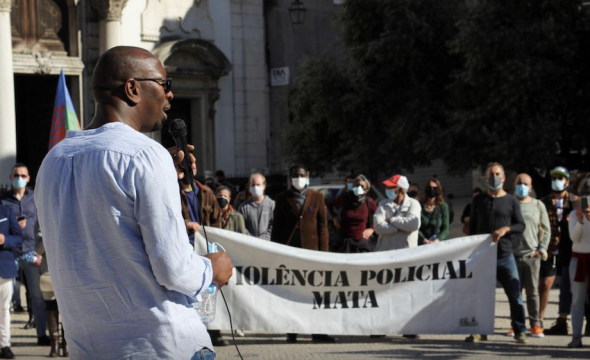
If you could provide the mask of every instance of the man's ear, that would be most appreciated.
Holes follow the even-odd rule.
[[[140,95],[140,87],[139,82],[133,79],[129,79],[124,85],[124,91],[127,98],[129,102],[136,105],[140,103],[141,100]]]

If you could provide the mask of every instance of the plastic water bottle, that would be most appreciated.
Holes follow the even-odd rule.
[[[198,301],[193,304],[194,309],[197,311],[203,323],[213,322],[215,318],[216,308],[216,301],[218,290],[215,284],[211,283],[209,287],[200,293],[201,301]],[[208,243],[209,253],[214,253],[219,251],[215,243]]]

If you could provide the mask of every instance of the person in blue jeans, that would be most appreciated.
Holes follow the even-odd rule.
[[[518,200],[506,192],[503,188],[505,180],[504,168],[498,163],[490,163],[486,170],[487,191],[473,198],[470,217],[470,234],[492,234],[492,239],[497,245],[497,280],[501,283],[508,298],[510,306],[511,324],[515,334],[514,338],[519,343],[526,343],[525,312],[521,295],[521,289],[518,271],[512,248],[512,240],[522,235],[525,225]],[[476,342],[487,339],[487,335],[471,335],[464,340],[468,342]]]
[[[50,346],[50,340],[47,335],[46,328],[45,303],[43,299],[39,284],[40,276],[40,268],[42,256],[35,252],[35,248],[36,240],[39,235],[37,220],[37,210],[34,198],[34,191],[27,186],[30,181],[30,177],[28,167],[24,164],[18,163],[14,165],[10,175],[11,185],[12,189],[2,194],[0,201],[4,206],[9,207],[18,218],[23,235],[23,241],[22,246],[13,250],[17,262],[19,267],[23,272],[26,280],[26,287],[31,299],[31,304],[27,304],[28,308],[32,308],[37,335],[37,345],[42,346]]]
[[[21,246],[23,241],[22,231],[18,223],[17,217],[10,208],[0,205],[0,358],[5,359],[12,359],[16,357],[12,352],[10,346],[10,304],[13,290],[12,281],[17,275],[17,269],[14,256],[12,250]]]

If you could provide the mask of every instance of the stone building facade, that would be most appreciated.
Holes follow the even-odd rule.
[[[316,56],[328,53],[337,61],[345,56],[338,42],[339,34],[333,20],[344,0],[302,0],[307,12],[303,24],[293,24],[288,14],[294,0],[0,0],[0,125],[0,185],[9,183],[8,174],[15,161],[28,163],[33,177],[47,152],[52,113],[58,74],[63,69],[74,105],[82,126],[90,122],[95,112],[90,85],[94,66],[101,52],[118,45],[138,46],[151,51],[160,58],[173,82],[174,99],[168,117],[185,119],[189,128],[188,141],[194,144],[200,174],[222,168],[227,174],[248,175],[252,169],[272,173],[284,173],[289,164],[284,160],[283,133],[290,120],[289,97],[296,84],[300,61],[307,56]],[[415,177],[425,177],[429,174],[444,175],[444,167],[436,162],[431,169],[418,169]],[[167,147],[174,144],[166,129],[149,135]],[[467,195],[470,191],[470,177],[450,180]],[[340,175],[334,174],[333,180],[340,179]]]
[[[151,51],[160,58],[173,82],[174,101],[168,118],[184,118],[189,128],[188,140],[195,145],[198,164],[200,171],[222,169],[229,173],[248,172],[251,168],[268,169],[269,105],[268,77],[265,56],[263,0],[0,0],[0,80],[2,84],[0,98],[0,184],[7,183],[10,169],[16,161],[28,163],[33,176],[46,153],[58,74],[63,68],[74,104],[82,126],[90,122],[94,114],[94,106],[90,86],[92,72],[99,55],[106,50],[117,45],[138,46]],[[148,134],[165,145],[171,145],[171,139],[166,131]]]

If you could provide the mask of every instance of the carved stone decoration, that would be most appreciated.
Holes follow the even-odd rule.
[[[48,74],[51,72],[52,66],[52,53],[48,51],[43,50],[43,51],[33,53],[35,60],[39,65],[39,66],[35,71],[35,73],[43,75]]]
[[[121,20],[123,10],[126,5],[128,0],[91,0],[91,5],[98,11],[100,20],[115,21]]]
[[[16,0],[0,0],[0,12],[6,12],[11,11],[11,4],[14,2],[16,2]]]
[[[10,14],[11,20],[11,31],[13,39],[17,38],[18,40],[22,40],[22,24],[19,20],[18,14],[20,13],[20,2],[16,1],[17,0],[12,0],[12,7],[8,9],[12,13]],[[2,7],[1,2],[7,0],[0,0],[0,11],[2,11]]]
[[[59,6],[56,4],[55,0],[21,0],[12,3],[11,20],[11,27],[13,48],[13,52],[20,53],[30,54],[34,52],[49,51],[59,56],[67,55],[63,41],[58,34],[62,28],[64,17]]]
[[[33,50],[41,49],[48,50],[60,55],[66,55],[64,46],[57,33],[61,30],[62,24],[62,14],[57,4],[52,0],[43,0],[40,2],[41,7],[37,13],[37,33],[39,41]]]
[[[215,41],[213,22],[210,16],[209,5],[209,1],[203,0],[175,0],[173,6],[162,0],[147,0],[146,7],[141,16],[141,34],[142,40],[156,42],[166,39],[202,39],[211,41]]]
[[[152,51],[162,62],[169,74],[181,74],[189,76],[205,77],[217,80],[222,76],[228,75],[232,68],[232,65],[223,52],[212,43],[204,40],[196,39],[188,39],[186,40],[176,40],[163,43],[159,45]]]

